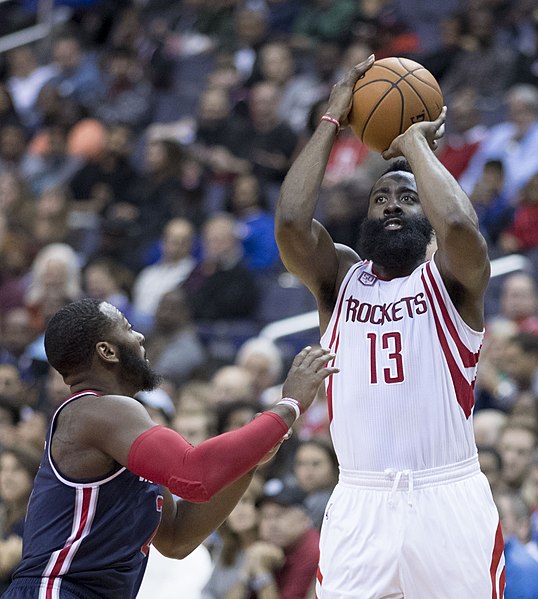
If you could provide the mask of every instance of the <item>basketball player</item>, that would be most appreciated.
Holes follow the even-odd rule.
[[[341,373],[326,380],[331,434],[340,464],[340,479],[327,506],[322,525],[317,599],[359,598],[452,599],[501,599],[504,585],[503,543],[498,516],[485,475],[480,472],[472,427],[473,389],[483,332],[483,298],[489,276],[488,254],[470,201],[433,153],[444,126],[446,108],[435,122],[416,123],[396,139],[382,156],[386,159],[403,156],[380,177],[370,192],[368,214],[361,230],[359,256],[350,248],[335,244],[321,224],[313,218],[322,178],[339,126],[347,126],[354,83],[373,64],[374,56],[350,70],[331,92],[326,115],[291,168],[283,184],[276,214],[276,234],[281,256],[288,270],[297,275],[316,297],[323,343],[336,355],[333,363]],[[434,230],[437,247],[432,259],[425,259]]]
[[[181,559],[195,549],[227,516],[246,489],[256,465],[270,457],[284,438],[300,411],[309,407],[323,378],[338,370],[324,366],[332,356],[326,350],[306,348],[296,356],[283,387],[286,397],[241,429],[213,438],[193,448],[176,432],[154,423],[132,394],[154,387],[158,378],[145,360],[144,337],[134,330],[118,310],[107,303],[87,298],[65,306],[50,320],[44,342],[50,364],[61,373],[73,394],[57,411],[52,420],[43,457],[29,504],[23,539],[23,558],[3,599],[131,599],[137,595],[151,542],[166,556]],[[184,500],[175,502],[172,493]]]

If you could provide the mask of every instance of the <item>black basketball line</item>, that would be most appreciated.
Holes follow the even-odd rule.
[[[390,80],[380,79],[376,79],[368,82],[358,88],[353,90],[352,95],[361,89],[364,89],[368,86],[372,84],[382,82],[389,83],[391,86],[378,100],[372,109],[364,125],[360,134],[361,141],[363,141],[364,133],[370,120],[375,112],[383,101],[387,94],[391,92],[395,87],[401,95],[399,88],[398,90],[397,84]],[[402,107],[401,121],[403,118],[403,105]]]
[[[401,104],[400,113],[400,120],[399,131],[398,135],[402,133],[403,122],[404,110],[404,101],[402,91],[396,86],[395,86],[383,95],[383,100],[394,88],[400,96],[400,106]],[[365,123],[362,133],[361,137],[361,141],[363,141],[364,134],[366,131],[369,123],[372,118],[382,102],[380,100],[376,105],[371,111],[369,116]]]
[[[390,67],[386,65],[376,65],[377,68],[381,68],[386,70],[400,78],[396,83],[397,84],[403,80],[407,80],[408,75],[411,75],[419,81],[434,91],[439,92],[439,88],[432,84],[422,79],[416,75],[416,72],[423,70],[429,73],[427,69],[421,65],[417,63],[417,67],[416,67],[411,70],[398,58],[398,61],[401,67],[405,69],[406,73],[402,75],[402,74],[393,67]]]
[[[418,63],[416,67],[412,67],[411,70],[406,64],[405,65],[399,57],[398,61],[401,67],[407,71],[407,74],[411,74],[413,75],[418,71],[423,70],[429,72],[426,68]]]
[[[424,80],[419,77],[414,72],[412,73],[408,73],[411,75],[416,79],[422,83],[424,85],[436,92],[439,93],[439,87],[432,84]]]
[[[428,115],[429,120],[433,120],[428,107],[426,106],[422,97],[414,86],[408,79],[408,75],[411,75],[437,93],[440,91],[437,88],[422,80],[414,74],[416,71],[423,70],[428,70],[420,65],[412,71],[409,70],[406,65],[402,63],[400,59],[397,60],[406,71],[403,75],[392,68],[382,65],[378,65],[376,66],[382,68],[399,77],[398,81],[394,81],[386,79],[377,79],[370,81],[359,87],[353,90],[353,94],[360,89],[362,89],[373,83],[382,82],[390,83],[391,87],[380,99],[378,103],[374,106],[366,123],[361,133],[361,142],[363,137],[367,124],[371,117],[385,97],[392,89],[394,87],[398,88],[398,84],[403,81],[409,85],[409,86],[415,93],[424,107]],[[403,106],[402,108],[401,123],[403,119]],[[400,127],[400,133],[402,132]]]
[[[411,89],[416,95],[422,104],[428,116],[428,120],[432,121],[434,119],[431,114],[429,109],[426,105],[423,98],[422,97],[415,87],[406,79],[405,78],[405,82]]]
[[[431,74],[426,68],[421,65],[419,65],[411,70],[404,64],[400,58],[397,59],[400,64],[407,72],[404,78],[407,82],[407,75],[411,75],[423,84],[427,86],[435,92],[439,93],[439,86],[433,85],[417,76],[416,72],[423,70],[431,75]]]
[[[394,81],[381,78],[376,78],[375,80],[369,81],[360,86],[353,90],[353,93],[363,88],[372,83],[381,81],[382,82],[386,82],[392,85],[397,87],[400,82],[406,79],[407,76],[413,74],[413,72],[406,69],[407,72],[403,75],[397,71],[385,66],[381,65],[376,65],[388,71],[399,78],[398,80]],[[414,70],[420,70],[419,68]],[[357,83],[361,80],[359,79]]]
[[[386,70],[395,75],[402,77],[401,72],[395,69],[395,67],[391,67],[386,65],[376,64],[374,63],[377,68],[381,68]],[[403,77],[407,76],[408,74],[412,74],[417,71],[422,69],[427,70],[421,65],[417,65],[417,67],[411,70],[404,64],[399,61],[401,67],[405,68],[406,73]]]
[[[417,70],[420,68],[424,68],[423,66],[418,63],[416,63],[417,66],[412,68],[411,71],[408,67],[402,60],[400,57],[397,57],[397,60],[401,67],[403,67],[407,72],[411,73],[415,70]]]
[[[414,87],[406,80],[405,82],[408,84],[411,89],[416,95],[420,102],[423,106],[428,116],[428,120],[433,120],[429,110],[424,101],[422,97]]]
[[[382,82],[390,84],[389,88],[379,99],[371,110],[362,130],[360,133],[360,139],[364,144],[364,136],[370,122],[379,107],[389,93],[395,88],[397,89],[401,99],[399,135],[403,132],[403,125],[405,106],[403,94],[398,86],[402,81],[408,84],[411,89],[420,101],[426,112],[429,120],[433,120],[432,116],[422,97],[413,84],[408,80],[408,76],[412,76],[433,91],[439,93],[438,88],[419,78],[414,72],[422,70],[430,72],[418,63],[416,67],[411,70],[398,58],[398,63],[406,71],[403,75],[392,67],[385,65],[375,65],[378,67],[386,70],[393,75],[399,78],[395,81],[378,77],[374,80],[367,82],[353,90],[352,94],[374,83]]]

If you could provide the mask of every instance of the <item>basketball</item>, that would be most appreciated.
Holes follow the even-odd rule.
[[[370,149],[380,153],[386,150],[394,139],[413,124],[422,121],[434,121],[443,109],[443,95],[435,77],[422,65],[412,60],[399,57],[391,57],[375,61],[371,68],[354,85],[352,106],[349,118],[350,126],[357,137]]]

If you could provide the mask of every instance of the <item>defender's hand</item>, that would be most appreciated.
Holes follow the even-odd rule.
[[[339,372],[338,368],[326,366],[336,356],[326,349],[306,347],[296,356],[289,371],[288,375],[283,385],[282,393],[283,397],[290,397],[296,399],[301,405],[304,412],[311,404],[314,400],[320,385],[324,379],[331,375]]]

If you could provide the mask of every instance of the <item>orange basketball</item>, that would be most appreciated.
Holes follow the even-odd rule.
[[[356,82],[353,93],[353,100],[350,115],[350,126],[358,138],[373,151],[380,152],[386,150],[394,139],[414,123],[422,121],[433,121],[438,117],[443,107],[443,94],[434,76],[420,64],[409,59],[397,57],[376,60],[370,69]]]

